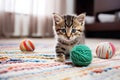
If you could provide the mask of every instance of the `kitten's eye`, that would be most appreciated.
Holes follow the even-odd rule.
[[[65,33],[67,31],[65,29],[61,29],[61,32]]]
[[[72,33],[75,33],[76,31],[76,29],[72,29]]]

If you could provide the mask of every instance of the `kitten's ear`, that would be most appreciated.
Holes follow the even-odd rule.
[[[53,18],[56,23],[58,23],[62,21],[62,18],[59,14],[53,13]]]
[[[85,21],[86,13],[81,13],[81,14],[77,16],[77,20],[80,22],[84,22]]]

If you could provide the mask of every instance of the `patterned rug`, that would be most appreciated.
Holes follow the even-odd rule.
[[[20,51],[19,46],[19,42],[23,39],[14,39],[6,40],[2,39],[4,40],[0,40],[0,80],[120,80],[120,53],[119,49],[120,49],[119,45],[115,44],[117,45],[117,50],[115,56],[114,56],[110,59],[102,59],[95,57],[95,52],[94,54],[95,49],[95,45],[94,43],[94,47],[90,47],[92,48],[93,55],[93,59],[91,64],[85,67],[78,67],[74,66],[71,64],[66,64],[58,62],[54,62],[55,54],[54,49],[55,41],[52,39],[33,39],[34,43],[36,48],[34,52],[24,52]],[[93,46],[93,45],[91,40],[87,40],[86,44],[89,46]]]

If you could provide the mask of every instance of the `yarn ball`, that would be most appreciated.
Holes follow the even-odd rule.
[[[73,47],[70,53],[70,57],[71,59],[73,64],[77,66],[86,66],[90,64],[92,60],[92,53],[90,52],[92,52],[90,48],[88,46],[81,44],[79,45],[77,45]]]
[[[22,41],[21,42],[19,47],[21,51],[34,51],[35,47],[32,41],[28,39],[26,39]]]
[[[96,50],[96,54],[99,58],[108,59],[112,57],[115,53],[115,46],[110,42],[102,42],[98,44]]]

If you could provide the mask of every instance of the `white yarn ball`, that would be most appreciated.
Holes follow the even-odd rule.
[[[96,49],[96,54],[99,58],[108,59],[112,57],[115,53],[115,46],[110,42],[103,42],[99,43]]]

